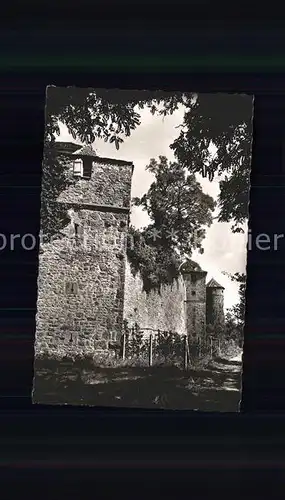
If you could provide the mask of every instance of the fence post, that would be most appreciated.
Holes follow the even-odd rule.
[[[152,366],[153,358],[153,336],[154,335],[150,334],[149,339],[149,366]]]
[[[220,339],[218,339],[218,355],[221,356],[221,352]]]
[[[184,368],[186,371],[188,364],[188,339],[187,335],[185,335],[184,340]]]
[[[123,336],[122,349],[122,359],[125,360],[126,346],[126,335],[124,332]]]
[[[212,337],[210,337],[210,355],[212,359],[213,353],[213,344]]]

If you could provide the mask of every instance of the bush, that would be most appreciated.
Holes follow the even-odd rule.
[[[129,358],[134,357],[138,358],[139,357],[143,359],[147,359],[148,353],[148,343],[144,337],[142,332],[137,324],[131,329],[126,328],[126,357]]]
[[[175,333],[166,331],[162,332],[159,331],[155,341],[155,352],[156,356],[166,362],[171,361],[180,361],[183,357],[184,348],[183,344],[183,340],[179,334]]]

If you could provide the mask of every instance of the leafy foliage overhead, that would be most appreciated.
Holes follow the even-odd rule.
[[[163,101],[164,107],[160,112],[165,115],[173,112],[184,99],[182,93],[169,94],[161,91],[134,91],[97,89],[69,87],[52,87],[47,88],[46,105],[46,139],[49,141],[54,139],[55,135],[60,133],[58,122],[61,122],[67,126],[69,132],[74,139],[78,139],[84,143],[92,143],[98,138],[115,143],[118,150],[119,145],[140,123],[140,115],[138,111],[146,106],[150,109],[153,114],[158,111],[158,107]]]
[[[251,154],[252,130],[252,97],[241,94],[232,95],[228,94],[199,94],[195,103],[191,104],[189,108],[185,113],[181,131],[179,136],[171,146],[179,163],[190,171],[205,174],[205,169],[212,180],[215,175],[221,176],[219,202],[220,211],[218,219],[222,222],[234,221],[233,230],[238,232],[248,216],[249,181]],[[212,154],[209,148],[212,144],[216,149],[216,153]]]
[[[46,111],[46,141],[52,141],[59,132],[58,121],[65,123],[70,134],[84,143],[92,143],[97,137],[115,144],[117,150],[124,140],[140,123],[140,111],[147,106],[153,114],[158,113],[163,116],[171,114],[181,106],[185,109],[184,117],[179,136],[170,146],[173,150],[179,165],[192,173],[200,173],[212,180],[215,175],[221,175],[218,219],[222,222],[233,222],[233,231],[242,231],[241,225],[247,220],[251,148],[253,100],[251,96],[240,94],[198,94],[178,92],[113,90],[99,89],[82,89],[74,87],[48,87]],[[214,157],[209,150],[209,145],[215,145],[216,151]]]

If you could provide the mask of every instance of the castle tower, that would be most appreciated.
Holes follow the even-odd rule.
[[[223,326],[224,322],[224,288],[212,278],[207,285],[206,290],[206,314],[207,324]]]
[[[54,351],[63,353],[74,351],[84,354],[92,353],[97,349],[106,349],[110,340],[118,339],[122,331],[127,230],[129,222],[131,187],[133,163],[125,161],[99,157],[90,146],[80,147],[71,143],[57,143],[58,153],[68,167],[69,186],[58,196],[57,201],[69,216],[69,223],[52,240],[42,245],[39,264],[37,317],[36,350]]]
[[[205,334],[206,326],[206,278],[207,272],[203,271],[199,265],[191,260],[188,260],[181,266],[180,271],[183,277],[185,285],[185,302],[186,324],[187,335],[193,337],[198,336],[202,336]]]

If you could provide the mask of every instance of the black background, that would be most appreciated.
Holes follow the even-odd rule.
[[[1,485],[30,489],[38,497],[48,492],[57,499],[75,492],[78,497],[84,481],[94,497],[102,494],[141,496],[164,494],[177,498],[183,494],[202,497],[224,492],[231,496],[259,497],[282,481],[284,461],[285,357],[285,244],[277,251],[261,252],[254,248],[248,255],[247,307],[244,352],[242,413],[235,415],[193,414],[189,412],[114,410],[91,408],[49,407],[31,406],[37,282],[38,251],[2,251],[0,257],[0,463]],[[285,233],[284,173],[282,166],[282,146],[285,124],[285,78],[282,57],[284,48],[282,23],[240,22],[229,20],[211,22],[201,22],[202,10],[189,21],[177,22],[163,20],[161,11],[159,20],[150,24],[138,18],[126,24],[123,5],[117,17],[108,22],[102,20],[91,22],[83,22],[84,8],[80,4],[77,11],[79,20],[68,28],[64,23],[53,19],[50,7],[43,24],[28,16],[1,31],[0,143],[0,233],[38,234],[40,226],[40,192],[44,123],[45,91],[47,84],[118,88],[158,88],[167,90],[245,92],[254,94],[254,133],[250,205],[250,225],[253,233]],[[77,71],[75,61],[82,54],[90,60],[97,55],[145,62],[146,70],[141,75],[130,66],[128,71],[105,72],[96,64]],[[178,54],[190,62],[175,71],[160,73],[147,71],[146,61],[155,53],[165,61]],[[208,71],[207,62],[198,70],[190,60],[194,57],[220,61]],[[68,69],[57,63],[67,55],[75,59]],[[46,65],[28,65],[31,54],[38,61],[42,58]],[[254,69],[250,68],[249,59],[255,60]],[[274,70],[267,62],[275,60]],[[140,10],[142,19],[147,10]],[[234,61],[235,69],[227,67]]]

